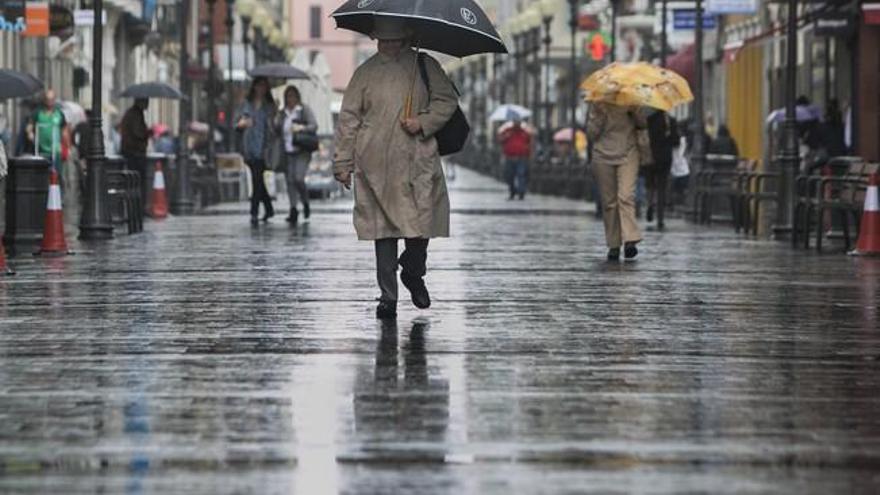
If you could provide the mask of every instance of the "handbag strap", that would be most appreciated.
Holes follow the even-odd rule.
[[[430,100],[431,88],[429,77],[426,66],[426,55],[420,51],[417,56],[417,62],[421,78],[429,94],[429,98]],[[456,94],[459,98],[461,94],[454,82],[450,81]]]

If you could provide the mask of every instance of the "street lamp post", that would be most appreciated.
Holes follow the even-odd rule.
[[[209,164],[214,164],[216,154],[215,135],[217,124],[216,91],[216,85],[215,74],[216,70],[215,49],[216,39],[214,25],[216,0],[206,0],[208,5],[209,19],[209,67],[207,84],[208,102],[208,126],[209,124],[208,136],[207,159]]]
[[[662,0],[661,5],[662,3],[661,10],[662,8],[661,17],[660,58],[660,67],[666,68],[667,49],[668,37],[667,29],[668,15],[668,7],[667,0]]]
[[[87,192],[81,218],[79,238],[83,240],[103,240],[113,238],[113,228],[108,210],[106,181],[104,167],[106,161],[102,123],[103,42],[103,0],[93,0],[94,26],[92,32],[92,47],[93,51],[92,70],[92,106],[90,120],[90,137],[88,161]]]
[[[577,91],[578,83],[578,70],[576,46],[576,32],[578,25],[578,21],[577,17],[579,8],[579,0],[568,0],[570,8],[570,20],[569,24],[571,37],[570,48],[570,95],[569,122],[574,136],[577,128],[576,123]],[[570,150],[572,161],[576,160],[576,148],[574,145],[574,139],[572,139],[572,146],[570,146]]]
[[[541,28],[540,25],[531,30],[531,48],[532,60],[531,64],[533,79],[532,110],[533,114],[532,122],[535,128],[539,128],[542,102],[542,82],[541,45]]]
[[[242,26],[242,42],[244,50],[244,68],[246,72],[250,69],[249,64],[249,44],[250,40],[249,36],[249,32],[251,21],[251,16],[241,16]]]
[[[227,98],[227,106],[225,119],[228,131],[227,152],[235,152],[235,134],[232,123],[233,118],[234,106],[233,54],[233,31],[234,25],[233,12],[234,0],[226,0],[226,23],[225,21],[228,49],[228,60],[227,89],[228,93]]]
[[[611,8],[611,41],[610,60],[612,63],[616,61],[617,35],[617,27],[618,7],[617,0],[610,0]]]
[[[694,92],[693,147],[691,159],[692,164],[697,174],[702,170],[705,160],[705,134],[703,88],[703,18],[703,0],[696,0],[695,13],[695,46],[694,69],[695,86]]]
[[[190,113],[190,108],[188,100],[179,100],[179,136],[176,163],[175,193],[172,197],[170,207],[172,214],[183,215],[192,213],[194,205],[191,195],[189,167],[189,158],[187,150],[186,132]],[[178,5],[179,13],[180,33],[179,70],[180,90],[185,95],[190,95],[187,73],[187,67],[189,63],[187,28],[189,24],[190,0],[183,0]]]
[[[777,222],[773,229],[775,233],[787,233],[792,231],[793,207],[793,192],[795,177],[799,164],[798,138],[796,117],[797,65],[798,38],[797,27],[797,0],[787,0],[786,48],[785,89],[785,118],[782,124],[782,142],[781,151],[777,158],[780,166],[779,195]]]
[[[551,46],[552,42],[551,31],[551,26],[553,19],[553,15],[544,15],[542,19],[544,27],[544,36],[542,40],[544,47],[544,98],[544,110],[545,144],[549,146],[552,140],[552,104],[550,100],[551,72],[550,74],[551,65]]]

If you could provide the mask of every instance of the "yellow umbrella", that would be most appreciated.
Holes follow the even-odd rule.
[[[593,73],[581,85],[585,100],[593,102],[604,102],[622,106],[646,106],[667,111],[678,105],[692,101],[693,95],[686,80],[675,72],[642,62],[635,63],[613,63]]]

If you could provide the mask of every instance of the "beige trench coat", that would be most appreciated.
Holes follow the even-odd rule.
[[[357,69],[345,93],[336,130],[336,147],[334,161],[334,173],[352,172],[354,179],[354,224],[359,240],[373,240],[387,238],[420,238],[449,237],[449,203],[447,189],[434,134],[443,127],[457,108],[457,95],[451,82],[437,61],[426,55],[426,66],[431,88],[430,98],[417,69],[417,56],[414,50],[406,49],[396,58],[377,53]],[[413,110],[422,125],[421,135],[411,136],[401,126],[405,102],[414,81]]]

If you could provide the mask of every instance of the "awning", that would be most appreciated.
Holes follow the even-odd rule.
[[[675,53],[666,57],[666,67],[682,76],[693,88],[695,84],[695,69],[694,65],[695,59],[695,44],[692,43],[685,46]]]

